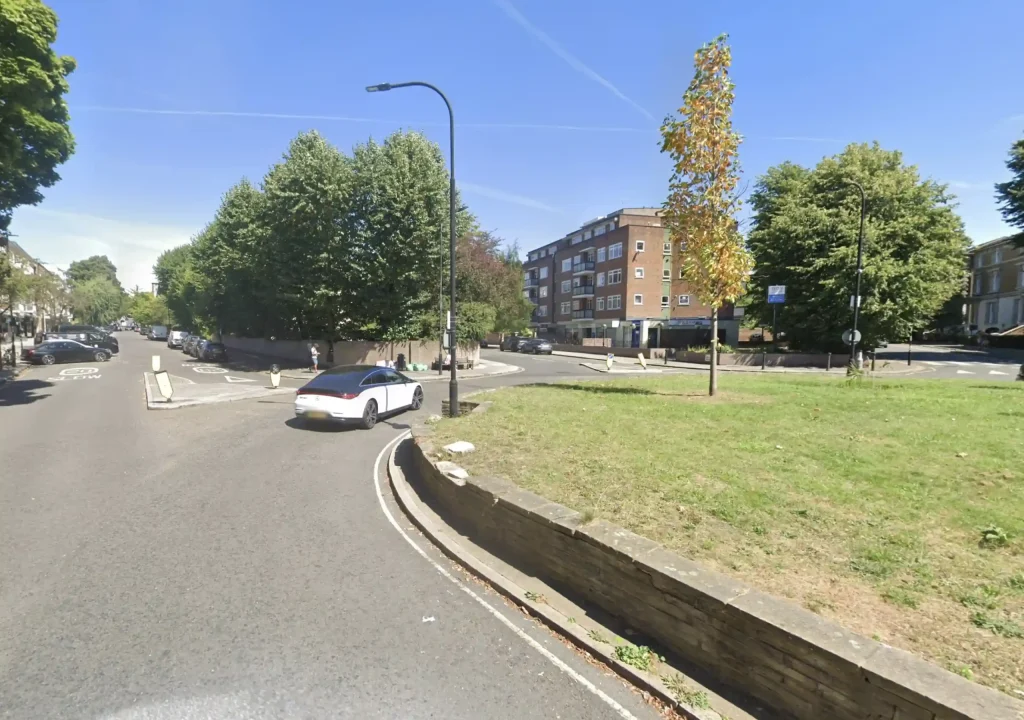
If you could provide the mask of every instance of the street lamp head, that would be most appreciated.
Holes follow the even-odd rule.
[[[392,89],[391,84],[387,83],[380,83],[382,84],[368,86],[365,88],[367,92],[379,92],[388,91]]]

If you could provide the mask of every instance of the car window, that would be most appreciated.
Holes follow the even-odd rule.
[[[386,378],[384,372],[375,372],[365,378],[361,384],[364,386],[382,384],[386,383]]]
[[[384,373],[387,382],[391,384],[400,384],[405,382],[405,378],[404,378],[393,370],[388,369]]]

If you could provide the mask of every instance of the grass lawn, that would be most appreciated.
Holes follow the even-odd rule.
[[[612,521],[692,558],[889,644],[913,651],[951,670],[1018,696],[1024,695],[1024,383],[983,384],[942,380],[854,381],[808,377],[723,374],[719,397],[706,398],[706,375],[682,375],[506,389],[486,396],[495,403],[487,413],[438,423],[439,441],[468,440],[478,448],[462,462],[472,474],[497,475],[582,512]]]

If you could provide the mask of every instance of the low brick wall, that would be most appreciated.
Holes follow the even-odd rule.
[[[649,540],[599,519],[583,525],[580,514],[499,479],[484,477],[461,480],[448,477],[436,466],[440,449],[433,446],[430,426],[415,426],[413,457],[419,471],[418,482],[427,502],[451,525],[499,557],[608,612],[690,662],[708,670],[722,682],[787,715],[804,720],[1024,720],[1024,704],[994,690],[980,686],[900,650],[866,639],[810,612],[697,565]]]
[[[631,348],[570,344],[552,344],[555,351],[593,354],[602,358],[610,354],[619,357],[626,357],[635,358],[642,352],[647,359],[663,359],[666,350],[657,348]]]
[[[430,364],[436,360],[439,349],[437,340],[417,340],[401,343],[379,343],[367,341],[338,341],[333,344],[335,365],[359,364],[374,364],[382,360],[396,360],[399,353],[404,353],[408,363]],[[221,338],[227,348],[295,362],[302,364],[309,362],[309,340],[273,340],[226,335]],[[467,345],[460,345],[457,350],[457,358],[472,358],[475,363],[479,361],[479,346],[475,343]],[[319,346],[321,366],[327,366],[328,343],[323,340],[315,340]]]
[[[849,362],[849,354],[805,353],[719,353],[718,365],[762,366],[762,362],[767,367],[810,367],[814,368],[839,367],[845,367]],[[709,353],[703,353],[684,351],[677,351],[675,359],[681,362],[696,363],[710,363]]]

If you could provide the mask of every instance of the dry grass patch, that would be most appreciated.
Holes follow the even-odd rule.
[[[866,635],[918,653],[947,668],[1013,694],[1024,689],[1024,384],[976,384],[934,380],[841,382],[811,377],[729,375],[723,395],[710,400],[704,396],[705,377],[676,375],[656,378],[522,387],[488,395],[495,402],[488,413],[439,423],[440,440],[469,440],[478,450],[463,460],[470,472],[496,474],[591,516],[608,519],[762,589],[785,597]]]

